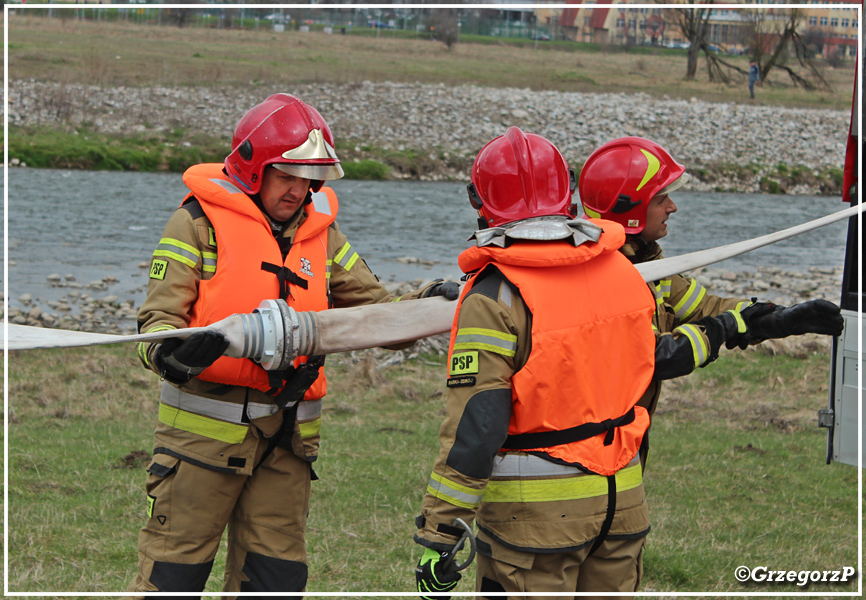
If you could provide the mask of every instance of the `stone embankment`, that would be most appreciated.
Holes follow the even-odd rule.
[[[561,149],[571,165],[579,167],[596,147],[614,138],[632,135],[651,138],[665,147],[696,176],[691,189],[757,192],[769,176],[782,181],[781,191],[794,194],[840,193],[827,187],[827,170],[842,167],[850,115],[849,111],[785,108],[742,103],[719,103],[651,97],[645,94],[598,94],[418,84],[383,83],[288,85],[278,88],[255,86],[240,88],[112,88],[20,80],[9,81],[9,121],[10,125],[86,126],[103,133],[127,134],[180,129],[192,133],[205,133],[230,139],[233,128],[245,110],[277,91],[293,93],[319,109],[336,135],[338,152],[351,159],[365,158],[365,147],[375,147],[392,152],[413,151],[424,155],[428,169],[418,173],[395,171],[395,176],[440,180],[465,180],[474,155],[488,141],[512,125],[546,136]]]
[[[109,288],[118,282],[110,278],[81,287],[66,278],[54,276],[48,278],[47,284],[54,287],[66,287],[71,289],[62,300],[46,301],[33,294],[23,294],[16,298],[10,298],[8,318],[10,323],[34,326],[106,333],[125,334],[135,333],[137,309],[132,301],[118,298]],[[702,269],[689,273],[713,294],[728,297],[756,298],[782,305],[789,305],[807,300],[821,298],[839,303],[842,274],[842,268],[812,268],[808,271],[799,273],[783,271],[773,267],[762,267],[759,271],[739,273],[711,268]],[[787,340],[771,341],[762,345],[761,351],[799,355],[829,351],[830,345],[829,338],[816,336],[802,336]],[[400,295],[427,283],[421,279],[410,282],[386,284],[391,294]],[[442,352],[447,349],[447,343],[434,339],[423,343],[420,348]],[[384,354],[382,360],[390,360]]]

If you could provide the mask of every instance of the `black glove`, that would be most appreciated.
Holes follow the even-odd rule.
[[[732,312],[728,311],[716,317],[706,317],[696,322],[696,325],[703,326],[706,335],[709,342],[709,355],[704,365],[714,361],[718,356],[722,344],[727,342],[727,347],[731,348],[735,345],[739,344],[741,339],[747,334],[747,329],[745,324],[741,318],[738,319]]]
[[[195,376],[203,371],[220,357],[229,346],[229,341],[220,333],[212,331],[197,332],[185,340],[178,338],[168,338],[157,348],[154,360],[162,376],[168,381],[179,384],[185,383]]]
[[[438,279],[437,282],[424,291],[421,297],[426,298],[436,296],[441,296],[451,301],[458,299],[460,292],[460,287],[458,283],[454,282],[446,282]]]
[[[425,600],[440,600],[448,597],[432,595],[446,593],[454,589],[462,576],[457,570],[448,571],[444,569],[441,561],[444,556],[449,556],[450,552],[440,553],[430,548],[426,548],[415,570],[417,586],[420,597]]]
[[[762,305],[757,304],[744,309],[741,313],[748,326],[750,335],[755,339],[774,339],[809,333],[837,336],[842,333],[844,321],[839,307],[831,302],[822,299],[818,299],[786,307],[763,304],[773,308],[769,311],[765,308],[760,311],[750,312],[751,308]]]

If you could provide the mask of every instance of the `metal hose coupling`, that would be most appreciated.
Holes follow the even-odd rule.
[[[259,363],[267,371],[288,369],[297,357],[311,355],[316,337],[316,322],[312,312],[297,312],[283,300],[265,300],[250,315],[244,315],[244,354]]]

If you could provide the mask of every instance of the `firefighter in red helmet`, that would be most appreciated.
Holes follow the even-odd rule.
[[[303,592],[307,579],[305,528],[318,449],[323,399],[327,388],[322,356],[299,357],[287,371],[266,371],[252,361],[221,356],[228,343],[218,334],[207,332],[138,347],[141,362],[163,378],[153,458],[147,469],[147,520],[139,535],[138,573],[130,587],[131,592],[202,592],[223,534],[229,528],[224,592]],[[140,333],[208,325],[234,313],[249,313],[265,299],[282,299],[297,310],[306,311],[394,301],[341,232],[336,222],[338,202],[335,192],[323,183],[343,176],[331,131],[318,111],[292,95],[274,94],[245,114],[237,126],[225,164],[199,164],[185,171],[183,180],[190,190],[169,221],[152,258],[147,296],[138,315]],[[458,284],[438,281],[400,299],[436,295],[457,299]]]
[[[757,343],[766,339],[809,333],[840,335],[843,323],[839,307],[826,300],[815,300],[787,307],[741,298],[725,298],[712,295],[696,280],[680,275],[648,283],[658,305],[651,321],[659,339],[654,378],[638,404],[651,414],[655,412],[663,380],[685,375],[715,360],[723,343],[729,348]],[[638,137],[625,137],[610,141],[596,149],[587,160],[580,174],[578,189],[581,202],[587,217],[613,220],[625,227],[626,241],[620,250],[633,264],[662,259],[662,250],[657,241],[666,236],[669,217],[678,210],[670,194],[690,181],[685,167],[675,161],[667,150],[653,141]],[[640,454],[645,464],[648,449],[648,435]]]
[[[650,323],[655,301],[637,270],[617,251],[626,238],[623,226],[608,220],[575,220],[572,197],[576,182],[559,150],[546,138],[513,127],[487,144],[474,159],[468,191],[471,204],[478,211],[480,228],[472,237],[476,243],[459,256],[459,266],[468,275],[452,328],[447,377],[447,415],[439,431],[440,450],[428,482],[414,540],[425,548],[415,570],[420,597],[433,598],[453,590],[460,577],[451,559],[465,524],[478,523],[476,592],[530,593],[612,591],[635,592],[641,577],[641,551],[650,526],[637,453],[650,419],[645,409],[635,405],[653,376],[655,340]],[[629,364],[629,378],[616,369],[616,365]]]

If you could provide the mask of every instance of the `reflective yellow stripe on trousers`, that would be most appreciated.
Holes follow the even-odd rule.
[[[244,419],[244,405],[204,397],[185,392],[163,381],[160,402],[160,421],[173,427],[229,443],[240,443],[244,439],[248,426],[248,421],[274,414],[279,410],[275,404],[268,404],[251,402],[247,403],[247,415]],[[319,434],[321,423],[322,399],[310,401],[302,401],[298,407],[297,417],[302,438],[308,438]]]

